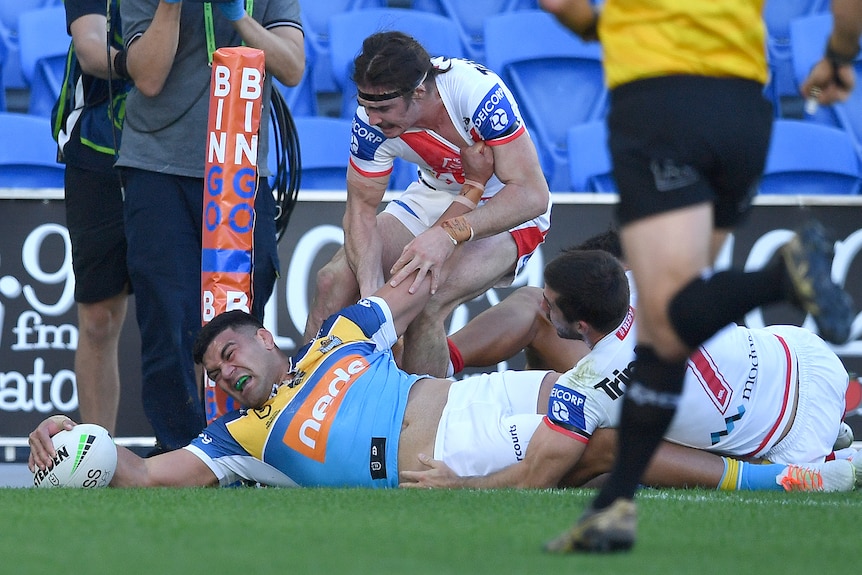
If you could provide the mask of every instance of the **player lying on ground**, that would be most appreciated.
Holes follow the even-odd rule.
[[[731,324],[701,347],[689,359],[686,384],[679,411],[666,437],[669,441],[743,459],[763,459],[784,464],[804,462],[820,463],[831,456],[844,411],[848,375],[838,357],[816,335],[795,326],[775,326],[758,331]],[[423,472],[402,472],[405,485],[432,487],[544,487],[556,485],[577,464],[596,429],[616,427],[619,409],[633,362],[636,326],[634,309],[630,304],[629,282],[619,261],[604,250],[571,250],[552,260],[545,269],[544,310],[560,337],[583,340],[592,350],[558,380],[551,394],[547,417],[534,434],[524,459],[499,473],[476,477],[460,477],[442,462],[421,457],[430,468]],[[775,475],[760,465],[750,465],[727,458],[722,487],[753,482],[775,485]],[[811,481],[831,483],[832,478],[801,472],[784,474],[779,483],[789,490]],[[831,461],[828,466],[843,485],[853,485],[856,471],[849,461]],[[582,476],[574,482],[590,479]]]
[[[186,448],[144,459],[118,446],[118,462],[111,486],[181,486],[230,485],[241,479],[276,486],[335,486],[396,487],[400,473],[425,469],[418,455],[429,452],[462,475],[490,474],[518,462],[541,421],[559,374],[552,372],[510,372],[477,376],[458,382],[408,374],[396,366],[390,348],[428,295],[410,295],[407,281],[397,287],[383,286],[375,295],[329,318],[316,338],[290,359],[277,348],[271,334],[249,315],[237,310],[220,315],[203,328],[195,349],[195,359],[203,364],[210,378],[242,404],[250,407],[220,417]],[[716,455],[672,445],[657,457],[668,457],[667,467],[658,466],[654,479],[657,484],[717,486],[725,464]],[[53,454],[50,436],[73,423],[66,416],[48,418],[30,436],[30,468],[46,469]],[[787,471],[786,466],[776,466],[773,476]],[[708,457],[718,466],[718,473],[711,471]]]

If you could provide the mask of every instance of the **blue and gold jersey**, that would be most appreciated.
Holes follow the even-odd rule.
[[[222,486],[243,479],[276,486],[346,486],[386,488],[398,486],[397,454],[402,422],[410,388],[420,378],[398,369],[389,348],[397,339],[390,311],[384,300],[369,297],[333,316],[324,323],[317,338],[298,351],[294,358],[295,377],[290,383],[280,386],[273,397],[259,409],[234,411],[210,424],[187,448],[203,460],[217,476]]]

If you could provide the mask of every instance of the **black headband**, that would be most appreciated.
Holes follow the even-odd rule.
[[[425,82],[428,72],[426,71],[413,88],[406,90],[402,90],[378,94],[374,94],[366,93],[360,90],[357,91],[358,97],[365,100],[374,102],[390,100],[396,98],[401,97],[415,90]]]
[[[400,97],[407,93],[407,91],[403,91],[389,92],[381,94],[371,94],[360,91],[358,91],[357,94],[359,98],[369,101],[383,101],[392,99]]]

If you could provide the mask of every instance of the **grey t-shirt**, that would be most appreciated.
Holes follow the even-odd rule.
[[[147,97],[134,88],[129,92],[118,166],[133,167],[151,171],[200,178],[204,177],[211,73],[208,60],[203,2],[183,2],[178,46],[173,65],[162,90],[157,96]],[[281,26],[291,26],[302,29],[298,0],[253,0],[253,18],[269,29]],[[159,0],[135,0],[121,2],[124,42],[127,47],[149,28]],[[258,154],[259,176],[271,175],[267,163],[269,124],[269,105],[272,86],[271,78],[267,76],[265,82]],[[213,27],[216,47],[241,46],[241,38],[217,7],[213,6]]]

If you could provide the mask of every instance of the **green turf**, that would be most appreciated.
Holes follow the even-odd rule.
[[[570,525],[594,492],[590,491],[462,491],[287,489],[240,489],[64,490],[0,489],[0,573],[7,574],[240,574],[504,574],[565,573],[574,575],[679,573],[699,575],[733,573],[822,575],[855,571],[862,497],[857,493],[831,494],[733,493],[645,490],[639,496],[639,538],[634,552],[612,556],[545,556],[540,545]]]

